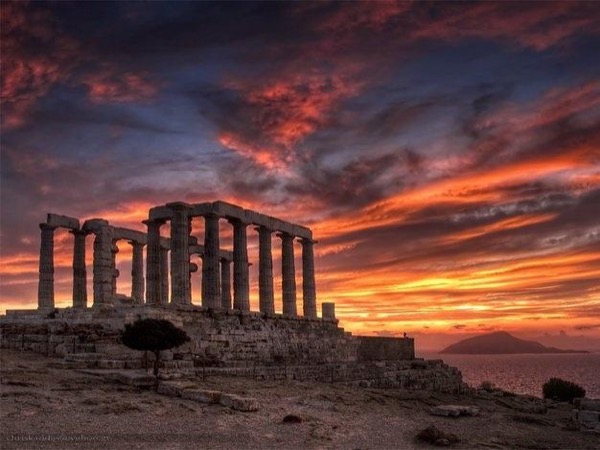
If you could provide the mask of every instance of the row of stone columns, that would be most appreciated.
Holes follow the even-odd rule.
[[[143,221],[147,226],[146,284],[143,272],[143,243],[132,240],[128,241],[132,247],[132,296],[136,304],[144,304],[144,286],[146,290],[146,303],[156,305],[169,303],[169,289],[172,304],[191,304],[191,273],[198,267],[190,262],[191,220],[189,206],[182,202],[167,205],[172,211],[171,219],[170,266],[168,256],[169,249],[161,244],[160,227],[166,223],[165,219]],[[227,219],[233,228],[233,261],[220,257],[219,215],[208,213],[205,217],[204,249],[202,269],[202,302],[205,307],[250,310],[249,267],[247,245],[247,227],[251,224],[237,218]],[[94,233],[93,283],[94,305],[113,304],[116,292],[116,279],[119,274],[116,268],[117,241],[114,228],[105,220],[94,219],[87,222],[82,229],[71,229],[74,239],[73,266],[73,307],[87,307],[87,288],[85,254],[85,240],[87,234]],[[265,226],[258,226],[259,244],[259,307],[261,312],[274,313],[272,238],[273,230]],[[55,225],[41,224],[39,303],[39,308],[54,308],[54,270],[53,255]],[[297,290],[295,276],[294,235],[281,231],[278,235],[282,243],[282,282],[283,314],[297,316]],[[302,252],[302,276],[303,316],[317,318],[316,305],[313,240],[301,238]],[[233,262],[233,297],[231,290],[231,262]],[[172,281],[169,286],[169,273]]]
[[[204,221],[205,226],[201,292],[203,306],[214,308],[231,308],[230,266],[220,259],[219,215],[214,214],[205,214]],[[191,228],[190,207],[184,203],[174,203],[166,205],[171,209],[171,302],[178,304],[191,304],[190,273],[196,268],[191,266],[189,249]],[[250,310],[249,291],[249,277],[247,245],[247,224],[238,218],[228,219],[233,228],[233,309]],[[259,237],[259,307],[261,312],[275,313],[273,283],[272,230],[264,226],[256,227]],[[160,304],[161,281],[165,278],[161,273],[157,259],[160,252],[160,227],[165,223],[164,219],[151,219],[144,221],[148,228],[147,281],[147,302],[151,304]],[[282,268],[283,314],[297,316],[297,308],[294,249],[294,236],[288,233],[277,233],[282,241]],[[315,288],[313,240],[301,239],[302,248],[303,292],[303,316],[317,318]]]
[[[116,279],[119,273],[116,267],[116,255],[118,251],[113,228],[108,226],[108,222],[95,220],[106,224],[95,227],[93,232],[79,229],[69,230],[74,237],[73,256],[73,308],[87,308],[86,236],[90,233],[94,234],[93,276],[94,304],[113,304],[116,291]],[[40,224],[41,238],[39,268],[38,307],[42,309],[54,309],[54,232],[56,227],[43,223]],[[142,304],[144,299],[143,250],[144,244],[134,241],[129,241],[133,248],[132,267],[132,291],[131,295],[136,304]]]

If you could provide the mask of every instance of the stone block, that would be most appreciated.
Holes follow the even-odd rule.
[[[476,416],[479,412],[479,408],[471,406],[453,405],[439,405],[432,408],[431,413],[432,415],[441,416],[451,417],[466,416]]]
[[[101,359],[103,355],[102,355],[98,353],[72,353],[65,356],[65,361],[67,362],[84,361],[93,361],[93,362],[97,361]]]
[[[181,396],[183,391],[189,389],[193,389],[197,387],[193,382],[177,381],[165,381],[160,383],[158,389],[158,393],[165,395],[174,396]]]
[[[192,389],[186,389],[182,391],[181,398],[193,400],[201,403],[212,404],[219,404],[222,393],[219,391],[210,390]]]
[[[245,210],[240,207],[226,202],[220,201],[216,201],[212,203],[212,211],[216,214],[222,217],[244,219],[245,217]]]
[[[125,228],[119,227],[114,227],[114,236],[113,236],[115,240],[125,240],[132,241],[144,244],[148,243],[147,242],[146,233]]]
[[[101,359],[96,362],[96,366],[100,369],[125,369],[125,361],[117,360],[111,360]]]
[[[589,429],[600,431],[600,411],[577,410],[573,410],[573,418],[582,426]]]
[[[600,400],[594,399],[588,399],[584,398],[582,399],[577,399],[575,400],[578,404],[579,409],[583,410],[592,411],[600,411]]]
[[[241,397],[237,395],[231,394],[222,394],[219,401],[221,405],[228,407],[235,410],[248,412],[251,411],[258,411],[258,403],[255,398],[247,397]]]
[[[47,224],[53,227],[59,227],[77,230],[81,227],[78,219],[62,215],[55,214],[51,213],[48,213],[47,218]]]
[[[153,376],[145,373],[135,372],[120,372],[116,374],[116,380],[124,384],[140,387],[149,387],[154,385],[155,380]]]

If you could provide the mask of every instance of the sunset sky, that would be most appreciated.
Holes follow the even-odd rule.
[[[2,310],[36,306],[40,224],[48,211],[80,218],[105,217],[113,224],[141,230],[149,208],[172,201],[200,202],[222,200],[311,227],[316,240],[317,301],[334,301],[343,327],[357,334],[400,334],[406,330],[432,346],[476,333],[507,329],[521,336],[570,336],[600,342],[600,3],[557,2],[553,3],[309,2],[267,3],[53,2],[2,2],[1,284]],[[71,305],[72,235],[56,232],[56,297],[58,306]],[[130,293],[130,245],[120,242],[118,292]],[[257,235],[250,231],[252,307],[258,310]],[[273,239],[276,286],[280,286],[280,239]],[[200,303],[199,274],[193,276],[193,302]],[[231,248],[229,226],[222,221],[225,248]],[[91,236],[88,240],[88,278],[91,287]],[[195,234],[202,241],[202,220],[194,219]],[[281,308],[280,289],[275,304]]]

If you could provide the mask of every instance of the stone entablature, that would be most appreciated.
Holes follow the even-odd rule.
[[[198,271],[198,266],[190,260],[191,255],[198,254],[202,259],[202,306],[250,311],[249,264],[247,246],[247,227],[253,225],[259,236],[259,311],[270,315],[275,313],[272,244],[273,233],[281,239],[282,288],[283,314],[294,317],[298,315],[294,240],[298,239],[302,247],[302,312],[305,317],[317,318],[314,258],[312,232],[308,228],[221,201],[193,204],[175,202],[151,208],[147,220],[142,221],[147,227],[146,232],[113,226],[103,219],[90,219],[80,224],[80,219],[49,213],[45,223],[40,224],[41,233],[38,308],[45,311],[54,310],[54,290],[53,237],[55,228],[67,228],[74,236],[73,271],[73,307],[87,308],[85,241],[87,235],[94,235],[93,266],[93,306],[113,307],[117,301],[116,280],[120,275],[116,267],[117,242],[124,240],[132,244],[132,287],[131,296],[134,304],[162,305],[167,304],[191,305],[191,273]],[[233,251],[220,249],[219,219],[225,219],[233,227]],[[203,246],[192,234],[191,219],[203,216],[205,228]],[[161,226],[170,221],[170,238],[160,236]],[[323,316],[334,319],[335,315],[333,304],[327,304]],[[146,279],[144,280],[144,247],[146,247]]]

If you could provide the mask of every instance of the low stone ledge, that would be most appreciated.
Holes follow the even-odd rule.
[[[145,373],[133,372],[128,372],[124,371],[116,374],[115,378],[120,382],[124,384],[139,387],[148,387],[153,386],[155,382],[155,378],[151,375]]]
[[[111,360],[101,359],[96,362],[96,367],[100,369],[125,369],[126,367],[126,361],[122,360]]]
[[[258,409],[258,403],[255,398],[247,397],[242,397],[232,394],[221,394],[219,402],[222,406],[228,407],[235,410],[246,412],[257,411]]]
[[[181,396],[182,398],[196,401],[201,403],[212,404],[219,404],[222,394],[220,391],[207,390],[195,389],[186,389],[182,391]]]

